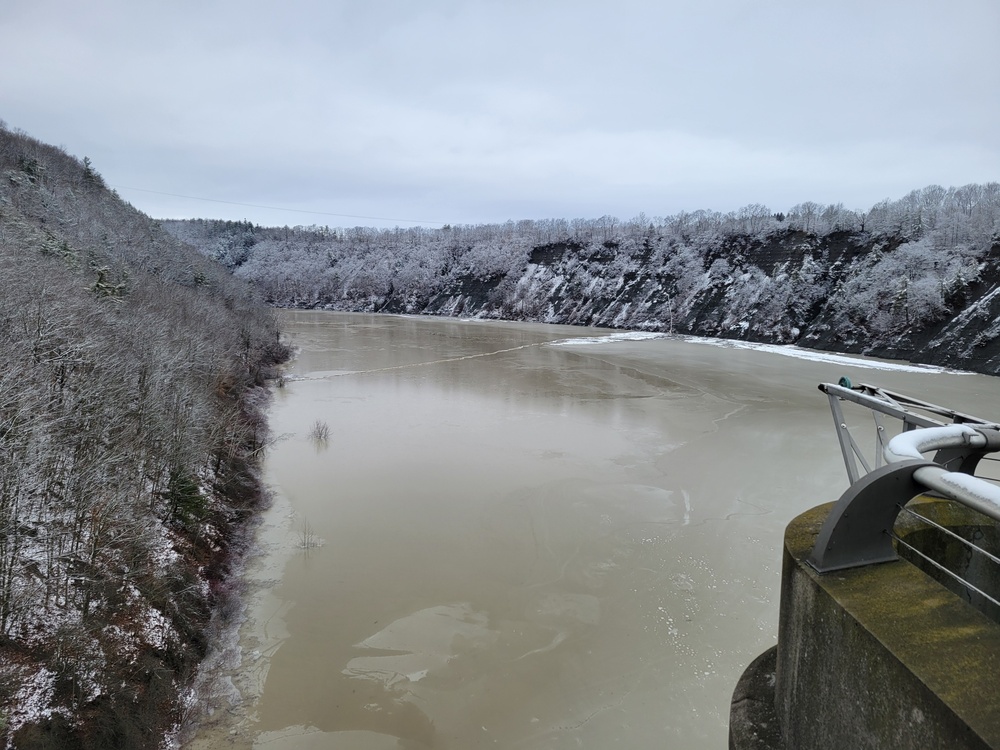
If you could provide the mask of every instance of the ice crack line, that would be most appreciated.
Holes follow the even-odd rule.
[[[371,374],[447,363],[482,358],[545,345],[550,341],[532,343],[494,351],[441,359],[359,371],[351,371],[320,376],[301,376],[288,379],[293,381],[316,380],[321,380],[358,375]]]

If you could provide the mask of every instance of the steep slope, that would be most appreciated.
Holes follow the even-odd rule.
[[[0,734],[7,748],[151,748],[168,746],[186,712],[192,679],[233,581],[229,572],[264,493],[257,476],[257,458],[266,436],[264,379],[272,365],[286,355],[273,319],[244,284],[178,241],[108,190],[92,166],[20,133],[0,128],[0,343],[5,356],[0,376]]]
[[[806,202],[781,215],[755,205],[727,215],[703,211],[653,221],[641,216],[624,224],[608,216],[595,220],[523,222],[481,226],[396,230],[301,228],[266,229],[243,223],[200,221],[165,223],[166,227],[257,286],[272,305],[487,317],[652,330],[790,344],[960,367],[993,374],[1000,372],[1000,293],[1000,183],[946,189],[934,185],[860,213]]]

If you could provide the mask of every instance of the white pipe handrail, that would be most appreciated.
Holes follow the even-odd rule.
[[[964,505],[1000,522],[1000,486],[974,476],[978,463],[989,454],[1000,452],[1000,425],[900,394],[865,385],[855,387],[845,378],[838,384],[822,383],[819,388],[828,396],[840,445],[851,484],[835,504],[819,532],[808,561],[820,574],[899,559],[892,541],[896,518],[908,502],[919,495],[932,492]],[[876,450],[873,465],[864,460],[861,449],[853,437],[840,407],[840,401],[853,402],[872,410],[876,428]],[[889,440],[882,419],[883,415],[900,419],[903,424],[903,432]],[[953,424],[943,424],[937,417],[951,418]],[[863,465],[864,473],[858,471],[858,460]]]
[[[922,454],[949,448],[986,448],[988,441],[982,432],[966,425],[955,424],[939,427],[929,427],[904,432],[891,439],[882,452],[888,464],[923,458]],[[962,472],[949,472],[939,466],[924,466],[914,471],[913,478],[923,486],[974,509],[996,520],[1000,520],[1000,488],[980,478]]]

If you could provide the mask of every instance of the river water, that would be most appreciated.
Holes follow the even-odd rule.
[[[899,369],[864,359],[825,361],[669,338],[628,339],[609,331],[562,326],[290,311],[285,325],[299,351],[274,399],[267,473],[277,497],[259,532],[263,553],[248,566],[248,607],[238,641],[218,654],[211,714],[187,748],[202,750],[236,747],[257,750],[347,750],[509,748],[725,748],[730,695],[746,664],[776,641],[781,534],[789,520],[810,506],[835,499],[848,485],[825,396],[815,386],[845,375],[984,416],[1000,417],[1000,378]],[[317,419],[331,429],[325,442],[309,436]]]

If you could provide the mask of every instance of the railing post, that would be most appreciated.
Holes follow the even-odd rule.
[[[828,393],[829,402],[835,426],[836,435],[839,441],[849,480],[852,484],[858,480],[860,475],[856,462],[857,451],[845,421],[839,402],[839,397]]]
[[[948,471],[957,472],[973,475],[981,459],[990,453],[1000,451],[1000,431],[994,428],[981,427],[975,424],[974,429],[985,438],[986,442],[985,446],[962,445],[939,450],[933,457],[933,461]]]
[[[914,497],[925,491],[914,479],[914,472],[921,467],[937,465],[930,461],[911,460],[883,466],[862,477],[848,488],[834,506],[821,529],[812,552],[807,562],[820,573],[824,573],[864,565],[897,560],[890,533],[901,507]]]

